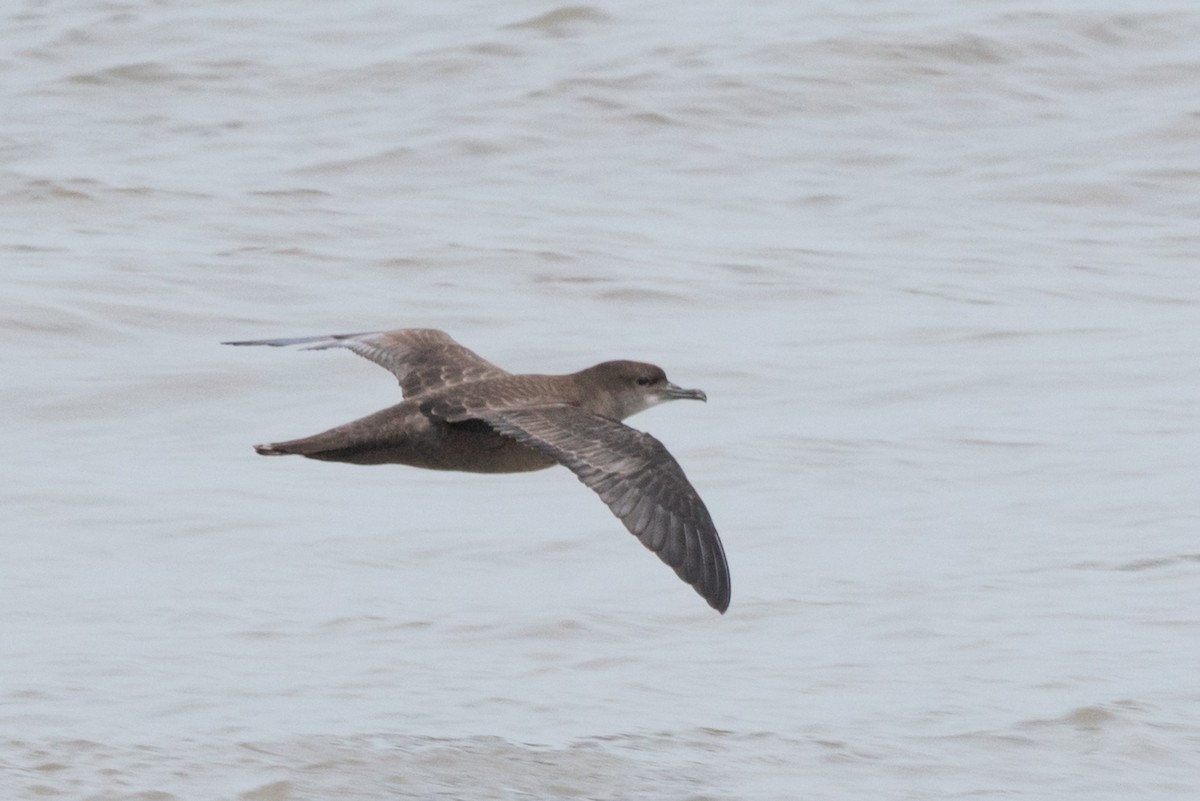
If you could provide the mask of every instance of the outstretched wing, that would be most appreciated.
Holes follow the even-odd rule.
[[[404,397],[414,397],[434,389],[439,389],[479,380],[511,375],[463,346],[441,330],[414,328],[380,332],[226,342],[229,346],[260,345],[276,347],[303,345],[307,351],[339,347],[346,348],[392,372],[397,377]]]
[[[584,484],[593,489],[633,534],[722,614],[728,608],[731,593],[729,571],[720,539],[708,511],[676,460],[656,438],[614,421],[587,412],[573,406],[562,405],[510,410],[484,411],[475,415],[498,432],[552,457],[571,470]]]

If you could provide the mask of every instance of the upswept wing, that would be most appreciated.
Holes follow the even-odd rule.
[[[594,490],[631,532],[722,614],[729,605],[731,592],[729,572],[722,545],[707,509],[677,462],[657,438],[568,404],[521,409],[485,411],[476,415],[495,430],[552,457],[575,473],[582,483]]]
[[[340,347],[347,349],[385,368],[397,376],[404,397],[415,397],[431,390],[440,389],[474,381],[502,377],[510,374],[461,345],[442,330],[413,328],[391,331],[228,342],[222,344],[242,346],[257,345],[276,347],[303,345],[306,351]]]

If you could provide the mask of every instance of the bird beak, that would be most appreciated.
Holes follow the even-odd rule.
[[[703,401],[707,401],[706,395],[702,390],[696,389],[687,389],[668,382],[663,392],[663,397],[668,400],[681,399],[690,399]]]

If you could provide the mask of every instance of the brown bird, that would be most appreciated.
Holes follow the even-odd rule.
[[[438,329],[402,329],[384,332],[229,342],[225,345],[303,346],[307,349],[345,348],[386,368],[398,378],[404,401],[381,411],[310,437],[254,447],[262,455],[296,454],[315,459],[360,464],[402,464],[431,469],[491,473],[533,471],[561,463],[598,494],[631,532],[722,614],[730,603],[730,578],[722,544],[707,509],[675,459],[656,438],[622,424],[622,420],[659,403],[676,399],[707,400],[703,391],[675,386],[656,365],[629,361],[608,361],[569,375],[514,375],[488,362]]]

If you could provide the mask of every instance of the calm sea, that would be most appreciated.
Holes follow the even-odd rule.
[[[1196,799],[1200,790],[1200,11],[1157,1],[1105,12],[1086,2],[670,2],[342,3],[16,0],[0,11],[0,395],[0,544],[0,797],[10,799],[291,801],[295,799],[617,799],[732,801],[812,799]],[[640,546],[567,470],[493,477],[255,457],[251,443],[308,435],[396,402],[392,376],[347,353],[222,348],[220,340],[434,326],[514,372],[569,372],[612,357],[655,361],[679,384],[706,389],[709,404],[667,404],[630,420],[669,445],[707,502],[723,536],[733,575],[733,606],[722,618]]]

